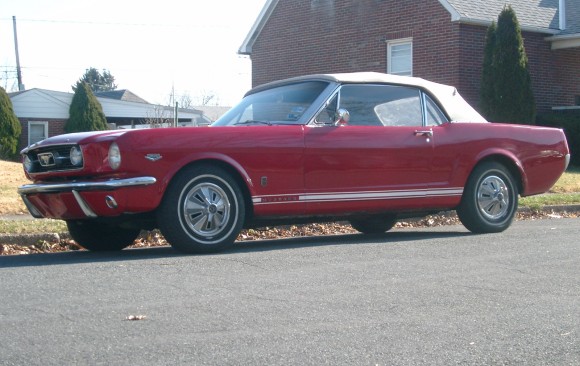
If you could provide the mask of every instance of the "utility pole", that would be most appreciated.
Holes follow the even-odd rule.
[[[21,91],[25,90],[22,80],[21,68],[20,66],[19,55],[18,46],[17,35],[16,18],[17,17],[13,16],[13,26],[14,34],[15,52],[16,58],[17,72],[18,86],[18,90]]]
[[[175,104],[174,113],[174,127],[178,127],[179,126],[178,121],[178,103],[176,100]]]

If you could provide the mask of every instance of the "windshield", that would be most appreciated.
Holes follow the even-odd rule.
[[[278,124],[294,124],[307,123],[302,118],[304,112],[308,110],[316,99],[325,89],[328,85],[328,82],[316,81],[308,81],[276,87],[248,95],[237,105],[211,125],[214,126],[265,124],[271,125]]]

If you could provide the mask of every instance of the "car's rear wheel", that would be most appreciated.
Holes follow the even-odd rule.
[[[390,215],[376,215],[350,219],[349,221],[352,227],[356,230],[362,233],[367,234],[377,234],[384,233],[391,229],[396,223],[397,219],[396,215],[388,214]]]
[[[207,165],[189,167],[178,174],[171,183],[159,208],[157,217],[159,228],[166,239],[172,246],[178,250],[190,253],[203,253],[216,252],[230,247],[237,237],[243,225],[245,218],[245,205],[242,193],[235,179],[223,169]]]
[[[504,231],[510,226],[518,207],[518,188],[511,173],[502,164],[495,162],[488,162],[480,164],[476,167],[469,178],[464,191],[461,203],[457,209],[457,213],[464,226],[469,230],[475,233],[491,233]]]
[[[140,233],[139,229],[126,228],[122,227],[89,220],[69,220],[66,221],[69,232],[73,240],[86,249],[92,251],[119,251],[133,244],[133,243]]]

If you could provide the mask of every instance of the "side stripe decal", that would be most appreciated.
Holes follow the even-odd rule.
[[[305,202],[332,202],[355,201],[378,200],[386,200],[412,198],[422,198],[448,196],[461,196],[463,192],[463,188],[457,188],[431,189],[405,190],[383,191],[349,192],[333,192],[329,193],[297,194],[268,195],[251,197],[255,205],[274,204],[281,204]]]

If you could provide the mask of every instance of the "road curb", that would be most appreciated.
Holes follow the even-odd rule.
[[[527,207],[520,207],[517,212],[536,212],[536,211],[552,213],[550,212],[580,212],[580,204],[574,204],[572,205],[556,205],[544,206],[540,209],[538,210]]]
[[[51,242],[49,243],[59,242],[60,240],[69,239],[70,235],[67,233],[39,233],[37,234],[0,234],[0,244],[10,245],[27,246],[32,246],[37,244],[41,242]]]

